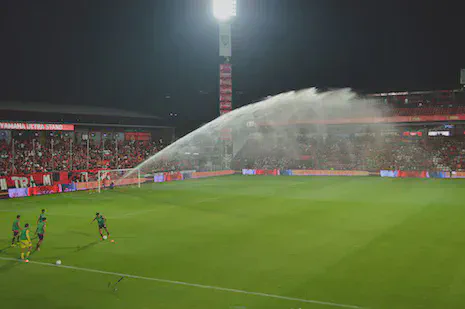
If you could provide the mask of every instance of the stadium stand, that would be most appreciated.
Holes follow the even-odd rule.
[[[15,174],[25,174],[37,172],[65,171],[104,168],[129,168],[137,165],[148,157],[161,150],[174,139],[174,128],[167,126],[163,119],[153,115],[115,109],[80,106],[59,106],[50,104],[17,102],[0,102],[0,109],[2,116],[0,123],[0,175]]]

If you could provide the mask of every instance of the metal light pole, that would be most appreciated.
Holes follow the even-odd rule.
[[[54,171],[54,140],[52,137],[51,142],[51,164],[52,170],[50,171]]]
[[[69,169],[70,171],[73,170],[73,142],[73,138],[70,138],[70,143],[69,148],[70,146],[69,159]]]
[[[232,72],[231,59],[232,55],[231,40],[231,27],[233,19],[236,15],[237,0],[213,0],[213,14],[217,20],[219,25],[219,55],[222,60],[219,66],[219,109],[220,115],[224,114],[232,110]]]
[[[15,151],[15,140],[16,139],[12,138],[12,162],[11,160],[12,164],[12,169],[11,173],[14,174],[16,172],[15,169],[15,154],[16,156]]]
[[[87,136],[87,158],[86,169],[89,170],[89,162],[90,156],[89,141],[89,133]]]
[[[220,116],[229,112],[232,111],[232,100],[233,96],[232,85],[232,67],[231,62],[232,52],[231,27],[233,20],[237,12],[237,0],[213,0],[213,14],[218,21],[219,25],[219,55],[222,60],[219,66],[219,110]],[[230,169],[230,165],[233,155],[233,145],[231,128],[226,127],[221,130],[220,137],[223,141],[222,169]]]

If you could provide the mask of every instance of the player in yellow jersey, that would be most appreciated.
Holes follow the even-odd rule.
[[[24,229],[21,230],[20,237],[21,258],[22,261],[23,259],[25,262],[29,262],[28,258],[31,252],[32,248],[32,242],[30,236],[29,228],[29,224],[26,223]],[[27,248],[26,258],[25,256],[25,252]]]

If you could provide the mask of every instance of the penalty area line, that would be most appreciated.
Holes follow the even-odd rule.
[[[63,265],[55,265],[55,264],[39,262],[30,260],[28,264],[33,264],[58,268],[62,268],[93,273],[103,274],[116,276],[137,279],[179,285],[219,291],[250,295],[293,301],[303,303],[309,303],[328,306],[344,308],[363,309],[368,309],[366,308],[354,305],[341,304],[337,303],[313,300],[290,297],[258,292],[254,292],[236,289],[205,285],[171,280],[148,277],[141,276],[100,270],[87,268]],[[0,260],[11,261],[19,261],[18,259],[12,258],[0,257]]]

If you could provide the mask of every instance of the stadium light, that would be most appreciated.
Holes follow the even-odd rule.
[[[213,14],[215,18],[221,21],[226,21],[236,16],[236,11],[237,1],[235,0],[213,0]]]

